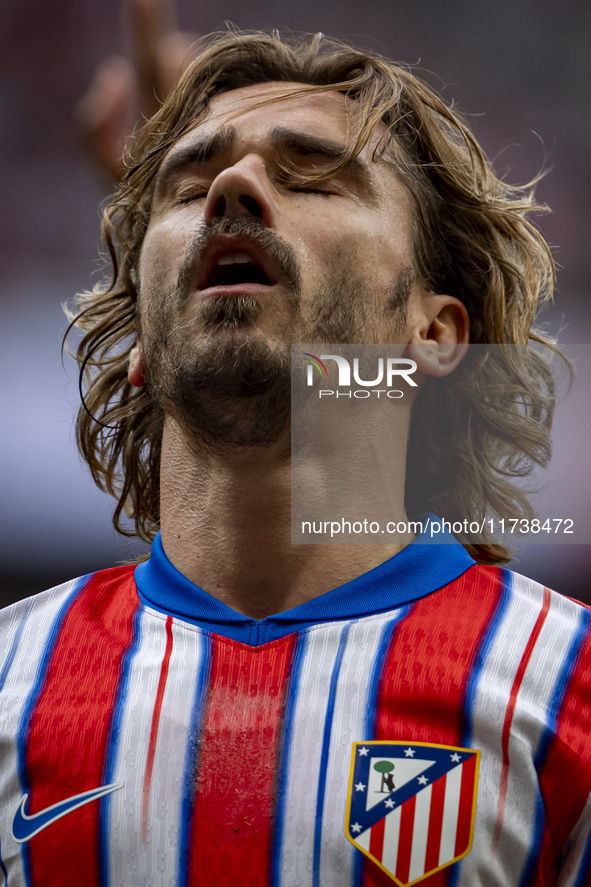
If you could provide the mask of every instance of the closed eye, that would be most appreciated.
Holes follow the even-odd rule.
[[[208,191],[202,189],[178,194],[178,202],[181,204],[189,203],[189,202],[200,199],[206,199]]]
[[[319,188],[303,187],[291,187],[290,190],[297,193],[303,193],[318,194],[326,197],[331,196],[335,193],[334,192]]]

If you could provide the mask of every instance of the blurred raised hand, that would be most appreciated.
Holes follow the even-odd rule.
[[[123,0],[121,15],[123,33],[128,35],[129,57],[118,55],[107,58],[99,65],[91,85],[76,107],[76,120],[86,148],[95,165],[112,181],[118,182],[124,172],[124,155],[136,127],[153,114],[172,89],[181,74],[196,54],[194,44],[198,35],[178,31],[174,0]]]

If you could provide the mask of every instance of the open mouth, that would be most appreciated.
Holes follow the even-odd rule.
[[[259,244],[256,240],[241,233],[235,234],[220,233],[210,239],[202,252],[197,269],[197,289],[209,295],[221,294],[220,289],[226,288],[231,291],[227,294],[256,293],[257,289],[266,289],[277,284],[279,273],[276,263],[269,250]]]
[[[251,257],[243,252],[222,256],[212,268],[207,281],[207,287],[230,286],[244,284],[257,284],[265,286],[272,285],[269,277],[263,268]]]

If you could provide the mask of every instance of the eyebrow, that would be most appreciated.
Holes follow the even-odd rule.
[[[271,142],[276,147],[302,157],[317,157],[334,162],[343,161],[347,155],[347,150],[346,146],[338,142],[322,137],[315,136],[281,127],[275,127],[271,132]],[[369,171],[367,165],[359,156],[351,159],[347,165],[352,168],[365,172]]]
[[[228,126],[221,128],[212,134],[204,136],[199,140],[176,151],[164,161],[157,175],[157,188],[161,188],[166,183],[187,168],[196,164],[209,162],[232,150],[238,139],[236,128]]]
[[[165,161],[157,175],[157,188],[161,189],[167,182],[186,169],[196,164],[211,162],[234,148],[238,141],[238,132],[234,126],[224,126],[212,134],[204,136],[199,140],[176,151]],[[344,160],[347,155],[347,149],[345,145],[333,140],[281,127],[274,127],[270,133],[269,141],[272,147],[303,158],[317,158],[334,164]],[[346,166],[347,170],[369,187],[370,173],[368,164],[359,155],[349,160]]]

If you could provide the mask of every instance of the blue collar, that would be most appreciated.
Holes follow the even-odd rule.
[[[397,608],[430,594],[457,578],[475,563],[463,546],[444,530],[436,536],[438,544],[429,543],[428,521],[440,523],[438,517],[424,515],[413,520],[424,520],[423,532],[409,545],[393,557],[351,581],[287,611],[272,615],[262,620],[254,620],[235,611],[190,581],[174,567],[165,554],[159,533],[154,540],[150,559],[136,568],[135,579],[140,598],[147,606],[233,640],[255,646],[275,640],[318,623],[356,618]]]

